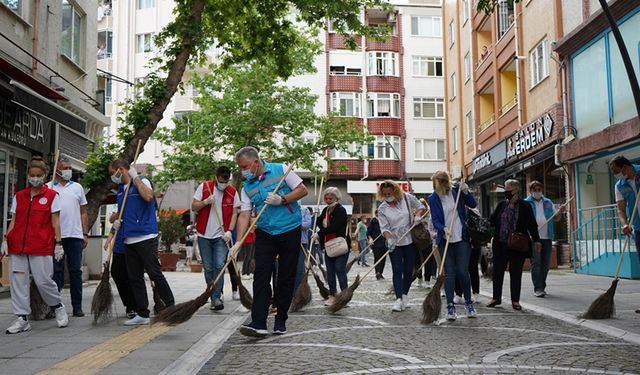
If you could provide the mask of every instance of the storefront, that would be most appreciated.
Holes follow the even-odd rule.
[[[500,198],[499,194],[503,192],[503,186],[505,178],[505,174],[504,167],[506,163],[506,156],[507,152],[506,145],[506,141],[502,140],[485,152],[473,159],[473,175],[468,179],[468,183],[471,188],[478,203],[479,209],[484,216],[488,216],[493,210]]]

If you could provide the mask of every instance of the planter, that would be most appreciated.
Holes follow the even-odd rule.
[[[201,273],[203,269],[203,265],[199,263],[191,263],[190,266],[191,272],[197,273]]]
[[[160,262],[162,271],[172,271],[170,272],[176,271],[176,265],[181,255],[177,254],[163,252],[159,254]]]

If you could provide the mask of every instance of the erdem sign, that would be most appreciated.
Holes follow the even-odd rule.
[[[537,148],[543,145],[551,136],[553,128],[553,120],[550,114],[548,113],[524,127],[507,140],[507,158],[511,158],[516,157],[526,152]]]

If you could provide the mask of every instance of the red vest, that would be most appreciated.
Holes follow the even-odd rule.
[[[233,186],[229,185],[225,188],[222,200],[222,216],[224,231],[228,231],[229,229],[234,208],[234,199],[236,194],[236,190]],[[203,234],[205,233],[210,211],[212,206],[211,205],[207,205],[198,212],[196,222],[196,228],[199,234]],[[203,183],[202,200],[203,201],[216,189],[215,185],[215,181],[206,181]]]
[[[55,237],[51,217],[52,216],[51,209],[52,203],[57,194],[55,190],[51,189],[44,185],[38,194],[31,198],[30,193],[32,187],[28,187],[16,193],[16,212],[13,219],[14,223],[13,229],[7,234],[7,241],[9,253],[14,254],[22,254],[46,256],[52,256],[55,243]]]

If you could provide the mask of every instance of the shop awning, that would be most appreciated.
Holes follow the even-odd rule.
[[[49,99],[58,100],[68,100],[67,98],[48,86],[42,83],[32,76],[26,73],[12,64],[8,61],[0,57],[0,71],[13,79],[23,83],[39,94]]]

